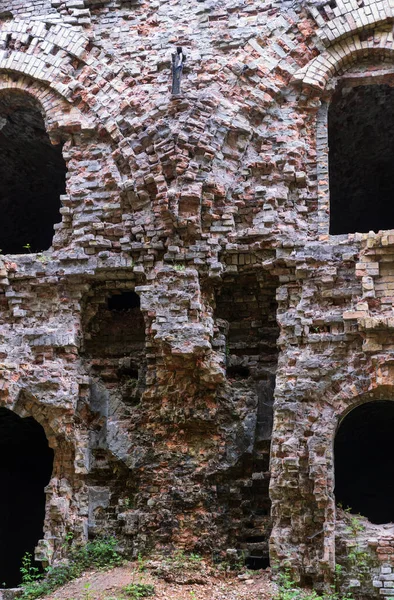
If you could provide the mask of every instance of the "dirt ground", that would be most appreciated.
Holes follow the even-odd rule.
[[[147,598],[151,600],[272,600],[273,594],[269,570],[265,571],[248,572],[239,574],[215,572],[212,568],[201,565],[201,569],[190,572],[160,572],[156,567],[140,570],[135,564],[130,563],[104,572],[96,571],[87,572],[81,577],[69,583],[46,597],[46,600],[114,600],[127,599],[127,595],[122,592],[122,588],[131,583],[141,583],[154,585],[155,595]]]

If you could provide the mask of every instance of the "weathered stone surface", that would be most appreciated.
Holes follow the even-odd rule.
[[[228,0],[224,1],[12,0],[0,3],[0,111],[24,94],[41,108],[51,142],[61,145],[67,168],[66,185],[51,247],[39,252],[0,257],[0,403],[22,416],[32,416],[43,426],[55,457],[53,476],[46,490],[45,534],[36,551],[41,560],[59,560],[67,533],[79,539],[102,532],[114,532],[130,552],[176,547],[225,555],[227,548],[257,557],[255,567],[267,560],[269,537],[272,564],[289,563],[300,581],[323,586],[332,583],[336,563],[347,555],[346,515],[336,508],[334,494],[333,442],[339,419],[358,403],[393,398],[393,231],[330,236],[327,111],[338,77],[338,86],[391,81],[393,7],[382,0],[322,4]],[[394,541],[394,533],[367,526],[362,542],[383,566],[370,568],[368,593],[371,598],[392,594],[383,577],[394,556],[380,541]],[[171,54],[181,46],[186,57],[179,96],[171,96]],[[111,308],[113,298],[137,293],[140,304]],[[359,576],[349,568],[347,584]]]

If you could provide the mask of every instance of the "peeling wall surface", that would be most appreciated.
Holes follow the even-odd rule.
[[[129,553],[180,548],[221,558],[243,555],[251,568],[289,564],[297,581],[322,588],[333,583],[337,564],[342,565],[343,583],[364,598],[394,597],[394,526],[366,520],[356,528],[351,510],[335,506],[334,439],[339,424],[358,404],[394,400],[394,242],[392,197],[392,87],[394,83],[394,3],[390,0],[334,0],[320,2],[269,0],[0,0],[0,223],[0,406],[41,425],[53,454],[53,472],[46,489],[45,523],[35,551],[38,559],[48,563],[61,558],[67,534],[77,540],[112,532]],[[185,56],[179,94],[171,94],[172,55],[179,47]],[[370,156],[374,167],[365,176],[369,193],[351,169],[358,164],[368,172]],[[330,230],[330,181],[335,191],[335,228]],[[362,567],[348,558],[353,547],[369,560]],[[352,134],[329,134],[326,125]],[[329,162],[328,139],[335,148]]]

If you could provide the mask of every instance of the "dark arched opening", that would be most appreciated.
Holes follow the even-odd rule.
[[[336,435],[334,447],[335,461],[335,495],[337,503],[341,503],[344,508],[350,508],[352,513],[359,513],[367,518],[373,523],[379,524],[383,523],[394,522],[394,446],[393,442],[394,422],[394,401],[373,401],[359,406],[350,412],[343,420]]]
[[[44,489],[51,477],[53,464],[53,451],[48,447],[48,443],[43,427],[31,417],[21,418],[8,409],[0,408],[0,483],[1,487],[0,500],[0,582],[7,587],[14,587],[21,582],[20,568],[23,555],[27,552],[33,554],[37,541],[43,537],[43,527],[45,515],[45,496]]]
[[[53,146],[46,131],[44,120],[38,104],[34,98],[28,94],[17,91],[2,91],[0,96],[0,248],[3,254],[35,252],[48,249],[52,245],[53,225],[60,221],[60,195],[65,193],[66,164],[63,158],[61,145]]]
[[[329,169],[330,208],[330,234],[338,234],[386,230],[394,227],[394,179],[392,175],[392,167],[394,160],[394,89],[387,84],[350,87],[342,87],[335,93],[329,108],[328,121]]]

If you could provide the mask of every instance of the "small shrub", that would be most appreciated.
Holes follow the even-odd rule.
[[[198,570],[200,567],[203,559],[199,554],[195,553],[186,554],[181,550],[177,550],[172,556],[168,557],[166,562],[172,565],[175,569],[182,570]]]
[[[99,538],[81,546],[70,547],[67,557],[67,562],[51,567],[47,568],[44,574],[39,574],[37,570],[32,565],[32,559],[31,555],[26,554],[22,562],[21,572],[22,574],[22,595],[19,597],[23,600],[34,600],[49,593],[68,582],[80,576],[82,572],[90,568],[103,569],[109,569],[121,564],[123,560],[121,556],[116,550],[117,541],[113,537],[108,538]]]
[[[22,585],[28,585],[36,581],[42,577],[39,569],[33,565],[33,557],[31,553],[26,552],[22,559],[22,565],[20,570],[22,577]]]
[[[132,600],[139,600],[140,598],[144,598],[154,596],[155,592],[155,589],[153,585],[140,583],[131,583],[121,590],[125,595]]]
[[[180,584],[200,584],[205,583],[208,575],[212,572],[212,568],[204,561],[203,557],[195,553],[186,553],[182,550],[178,550],[171,555],[163,556],[158,566],[154,567],[157,576],[168,582]]]
[[[284,573],[280,573],[278,577],[278,591],[273,600],[353,600],[352,596],[348,594],[343,595],[336,591],[334,586],[331,592],[320,594],[313,590],[302,589],[293,581],[289,572],[285,571]]]

